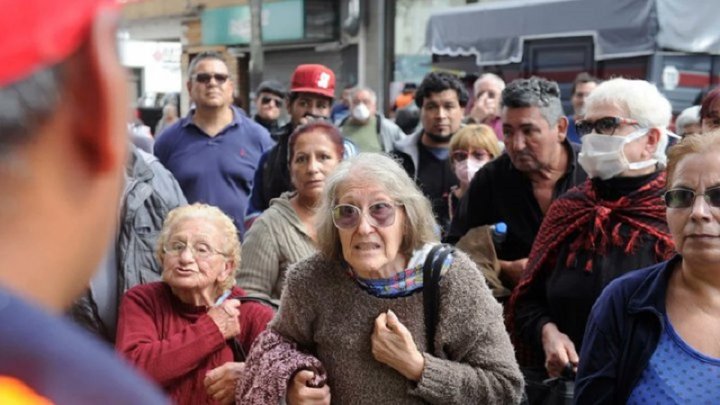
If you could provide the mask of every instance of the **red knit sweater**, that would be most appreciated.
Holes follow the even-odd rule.
[[[162,387],[176,404],[215,404],[213,400],[207,397],[203,382],[207,372],[233,360],[233,353],[218,328],[207,314],[208,308],[185,304],[175,297],[166,283],[158,282],[132,288],[123,297],[120,308],[115,349]],[[251,345],[258,334],[263,331],[274,315],[271,308],[254,302],[246,302],[241,305],[240,312],[241,333],[235,338],[247,354]],[[244,291],[234,286],[232,296],[245,296]]]

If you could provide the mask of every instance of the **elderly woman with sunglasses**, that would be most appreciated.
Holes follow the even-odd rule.
[[[669,260],[642,270],[635,271],[611,283],[599,298],[589,318],[577,379],[576,403],[626,403],[630,404],[653,403],[716,403],[720,397],[720,274],[720,132],[716,131],[700,135],[688,136],[670,149],[667,172],[668,184],[665,196],[667,222],[678,253]]]
[[[584,119],[575,124],[582,141],[582,146],[578,161],[590,177],[586,182],[562,195],[551,205],[534,242],[523,278],[514,291],[510,302],[509,323],[514,329],[519,358],[529,381],[560,376],[563,370],[577,367],[588,315],[596,299],[610,281],[632,270],[658,263],[671,255],[673,247],[665,219],[662,197],[665,185],[665,149],[668,139],[666,127],[671,119],[671,105],[655,86],[643,80],[612,79],[601,84],[586,98]]]
[[[174,209],[168,214],[158,239],[158,256],[162,266],[162,281],[134,287],[125,294],[120,306],[116,347],[118,352],[160,385],[176,404],[200,404],[233,403],[235,388],[243,368],[242,360],[256,337],[263,331],[274,314],[270,307],[254,302],[240,302],[237,298],[246,294],[235,285],[234,274],[240,262],[240,245],[233,221],[216,207],[198,203]]]
[[[320,253],[293,266],[289,271],[279,310],[265,335],[276,334],[292,342],[318,358],[327,374],[326,384],[318,388],[310,388],[307,382],[317,375],[305,370],[296,374],[287,391],[288,403],[293,404],[298,397],[312,397],[320,403],[328,403],[331,395],[333,403],[452,404],[485,403],[510,404],[519,402],[523,383],[508,336],[504,329],[500,305],[493,299],[482,275],[464,253],[456,251],[443,262],[439,287],[440,300],[434,341],[427,343],[423,309],[423,287],[422,266],[432,247],[437,244],[436,225],[430,203],[398,163],[383,155],[362,153],[341,163],[327,180],[318,227]],[[251,362],[264,343],[261,337],[249,357],[248,370],[258,369]],[[252,397],[240,396],[240,400],[250,401]],[[259,388],[264,378],[253,386]]]

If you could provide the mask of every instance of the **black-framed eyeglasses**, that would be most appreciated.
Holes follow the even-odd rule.
[[[268,96],[263,96],[260,101],[262,105],[266,105],[272,102],[274,102],[275,106],[279,108],[280,107],[282,106],[282,102],[283,101],[278,98],[276,98]]]
[[[671,189],[664,193],[664,199],[665,205],[669,208],[688,208],[692,206],[697,196],[702,195],[709,206],[720,208],[720,187],[713,187],[715,188],[706,189],[704,193],[697,193],[692,190],[677,188],[679,189]]]
[[[370,225],[382,228],[391,226],[395,223],[396,207],[402,205],[394,202],[383,201],[374,203],[367,208],[367,213],[365,217],[368,221]],[[360,207],[350,204],[339,204],[334,207],[332,211],[332,216],[333,222],[338,229],[351,229],[357,227],[360,223],[363,212]]]
[[[217,84],[223,85],[229,78],[229,74],[217,73],[198,73],[193,76],[194,81],[199,83],[206,84],[210,83],[213,78]]]
[[[579,136],[583,136],[592,133],[594,131],[599,134],[608,135],[613,135],[617,128],[624,124],[635,125],[639,124],[636,120],[627,118],[617,117],[604,117],[594,121],[586,120],[580,120],[575,123],[576,131]]]

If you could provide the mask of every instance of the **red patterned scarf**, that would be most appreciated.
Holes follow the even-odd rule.
[[[647,234],[656,239],[654,249],[658,262],[666,259],[671,256],[674,250],[674,245],[667,226],[665,214],[666,210],[662,199],[667,175],[663,172],[636,190],[613,201],[599,199],[590,179],[581,185],[570,190],[551,205],[535,239],[530,253],[523,277],[514,290],[507,308],[507,328],[511,331],[519,362],[523,365],[537,364],[537,359],[515,333],[514,316],[517,299],[526,293],[537,277],[545,271],[551,270],[551,263],[556,259],[560,247],[570,245],[566,265],[572,268],[579,252],[592,252],[583,266],[585,271],[591,271],[594,256],[600,256],[606,253],[609,246],[623,246],[626,254],[632,254],[641,235]],[[623,224],[631,228],[628,239],[623,239],[620,234],[620,228]]]

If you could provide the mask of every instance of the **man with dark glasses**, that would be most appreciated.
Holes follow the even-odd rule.
[[[275,144],[265,128],[247,117],[243,111],[232,105],[234,85],[223,55],[215,52],[202,52],[193,59],[188,69],[187,89],[195,107],[188,115],[166,129],[155,142],[154,153],[165,167],[173,173],[190,203],[201,202],[217,206],[233,219],[241,237],[244,232],[244,218],[254,174],[262,154]]]
[[[578,161],[591,179],[561,196],[551,206],[536,237],[523,278],[518,285],[510,301],[518,347],[526,366],[534,367],[551,377],[559,376],[569,364],[576,368],[584,359],[579,357],[590,312],[604,287],[613,280],[628,272],[653,265],[668,258],[674,248],[668,228],[662,196],[665,189],[665,149],[668,139],[667,127],[671,117],[671,105],[655,86],[643,80],[613,79],[600,84],[588,97],[583,118],[576,123],[577,133],[581,136],[582,146]],[[694,196],[681,192],[671,191],[665,195],[670,205],[683,206]]]
[[[274,141],[277,141],[284,132],[284,130],[279,120],[285,104],[286,91],[282,84],[274,80],[269,80],[261,82],[256,91],[255,102],[256,114],[253,116],[255,121],[267,129]]]

